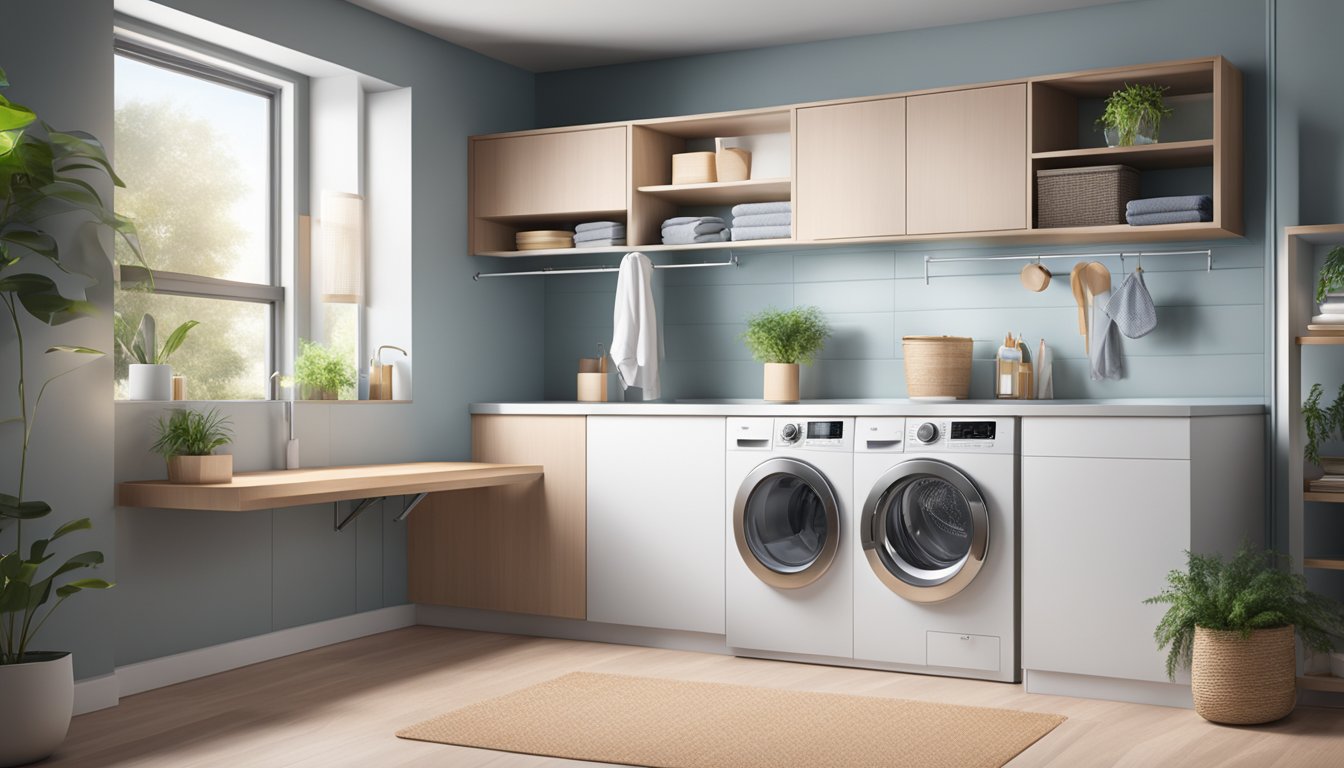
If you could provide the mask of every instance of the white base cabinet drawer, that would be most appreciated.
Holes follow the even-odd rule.
[[[932,666],[975,670],[998,671],[1000,666],[1000,638],[996,636],[951,633],[928,631],[926,638],[927,665]]]

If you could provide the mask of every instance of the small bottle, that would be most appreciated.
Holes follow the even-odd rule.
[[[996,374],[995,394],[997,399],[1017,399],[1019,390],[1018,372],[1022,357],[1014,340],[1011,333],[1005,338],[1003,345],[999,348],[996,363]]]

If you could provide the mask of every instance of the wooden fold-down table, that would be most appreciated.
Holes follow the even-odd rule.
[[[279,508],[318,503],[363,500],[336,528],[340,531],[372,501],[390,496],[411,495],[416,497],[397,519],[402,519],[427,493],[478,488],[529,482],[543,477],[543,467],[538,465],[461,462],[419,462],[415,463],[316,468],[235,473],[231,482],[218,484],[175,484],[164,480],[125,482],[117,486],[117,505],[122,506],[234,512]]]

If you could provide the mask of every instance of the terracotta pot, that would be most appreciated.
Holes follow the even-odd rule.
[[[1191,673],[1195,710],[1202,717],[1213,722],[1229,724],[1259,724],[1281,719],[1293,710],[1296,697],[1296,668],[1294,627],[1289,626],[1270,629],[1253,630],[1249,637],[1243,638],[1240,632],[1212,630],[1196,626]]]
[[[72,658],[69,653],[38,653],[28,653],[24,663],[0,665],[0,717],[0,767],[24,765],[45,758],[58,748],[66,736],[73,712],[74,686]]]
[[[764,363],[764,399],[768,401],[781,402],[797,402],[799,398],[799,372],[800,368],[798,364]]]
[[[173,456],[168,459],[168,478],[171,483],[198,484],[230,483],[232,476],[233,462],[231,453],[202,456]]]

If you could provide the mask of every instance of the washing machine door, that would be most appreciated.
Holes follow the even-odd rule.
[[[987,555],[990,532],[986,503],[975,485],[962,471],[941,461],[922,459],[902,462],[882,475],[867,495],[860,522],[861,541],[867,559],[877,577],[895,593],[913,602],[941,602],[964,590],[979,572]]]
[[[733,523],[738,550],[748,568],[765,583],[778,588],[799,588],[812,583],[822,576],[834,561],[840,542],[839,507],[834,489],[825,477],[810,464],[790,458],[774,458],[761,463],[745,478],[735,497]]]

